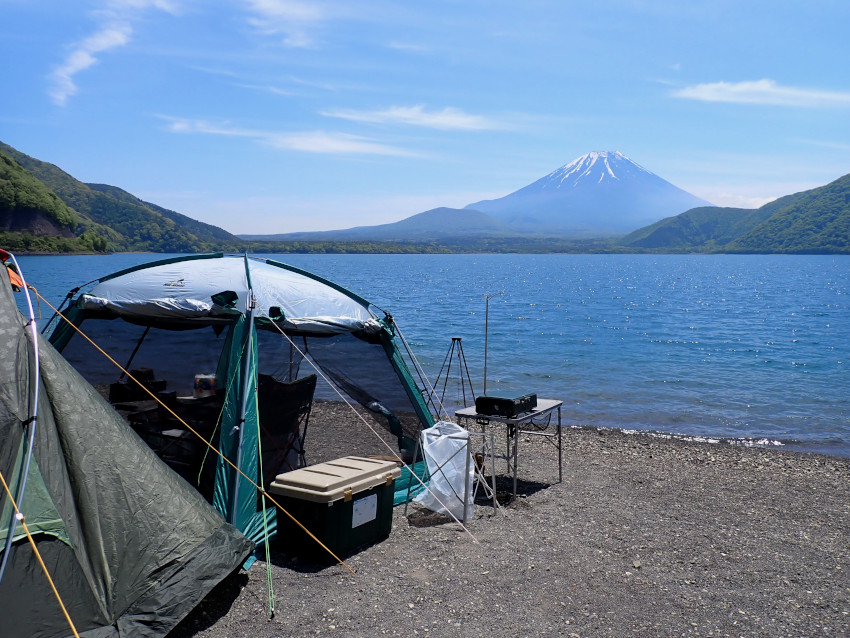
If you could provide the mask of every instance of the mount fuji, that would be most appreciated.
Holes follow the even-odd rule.
[[[473,203],[462,209],[439,208],[423,212],[393,223],[326,231],[313,231],[268,235],[240,235],[241,239],[275,241],[439,241],[495,238],[578,239],[582,240],[620,236],[694,208],[714,205],[675,186],[635,163],[619,152],[593,152],[582,156],[529,185],[501,198]]]
[[[619,152],[589,152],[529,185],[501,198],[469,204],[464,208],[483,212],[516,231],[545,233],[577,237],[596,237],[622,234],[696,207],[714,205],[677,187],[637,164]]]

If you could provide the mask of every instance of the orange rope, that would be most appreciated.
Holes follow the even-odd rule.
[[[273,498],[263,487],[259,485],[227,458],[207,440],[164,403],[150,390],[137,380],[122,366],[90,338],[77,326],[60,313],[45,299],[36,293],[53,311],[70,325],[84,338],[129,378],[143,389],[162,407],[198,438],[253,486],[266,497],[279,509],[314,540],[337,561],[345,567],[353,574],[355,570],[333,552]]]
[[[0,481],[15,511],[15,515],[23,528],[32,547],[33,551],[47,578],[51,588],[75,637],[80,638],[73,622],[67,610],[44,562],[38,550],[34,540],[25,522],[25,517],[20,511],[6,482],[0,471]]]

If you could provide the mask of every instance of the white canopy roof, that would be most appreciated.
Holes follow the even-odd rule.
[[[333,334],[377,327],[377,316],[370,308],[368,302],[332,283],[298,269],[273,262],[236,255],[215,255],[158,262],[103,279],[86,294],[82,295],[78,303],[85,309],[106,309],[129,320],[201,320],[226,316],[235,311],[248,313],[249,289],[253,291],[257,306],[255,312],[256,316],[268,316],[272,307],[280,308],[285,320],[281,327],[312,333]],[[236,292],[237,298],[231,310],[215,304],[212,296],[226,291]]]

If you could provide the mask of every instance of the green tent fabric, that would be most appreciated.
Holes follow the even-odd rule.
[[[192,394],[186,383],[199,373],[214,373],[222,405],[216,428],[209,432],[223,459],[207,454],[202,468],[186,478],[199,487],[225,519],[257,543],[274,530],[276,512],[271,508],[264,513],[255,487],[233,469],[231,463],[258,483],[261,438],[257,394],[257,374],[268,374],[285,383],[297,379],[300,362],[307,357],[321,370],[322,382],[326,381],[366,408],[392,433],[402,454],[412,454],[419,431],[434,424],[433,419],[396,342],[394,319],[356,294],[318,276],[273,260],[239,255],[210,254],[161,260],[102,277],[72,300],[62,319],[53,323],[50,341],[89,381],[107,386],[118,377],[115,367],[74,333],[73,323],[120,361],[155,369],[156,378],[178,393]],[[210,463],[215,464],[212,479],[207,471]]]
[[[23,478],[33,407],[33,385],[39,381],[38,412],[26,491],[20,503],[38,549],[80,635],[89,638],[164,636],[221,580],[240,566],[254,546],[150,450],[105,400],[43,338],[38,338],[40,372],[36,379],[31,337],[15,304],[6,268],[0,268],[0,471],[15,495]],[[5,491],[0,497],[0,557],[7,561],[0,585],[0,635],[46,638],[71,636],[72,632],[29,543],[18,524],[9,551],[4,550],[12,521],[12,509]]]

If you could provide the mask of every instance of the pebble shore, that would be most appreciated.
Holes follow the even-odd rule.
[[[798,637],[850,635],[850,459],[719,444],[687,442],[608,430],[565,428],[563,482],[558,482],[557,451],[537,436],[521,439],[518,498],[508,500],[509,479],[499,476],[500,508],[480,500],[467,527],[414,506],[394,508],[390,537],[345,559],[355,574],[342,565],[315,565],[274,549],[269,567],[275,594],[275,615],[269,619],[266,563],[262,561],[222,582],[170,635],[174,638],[273,638],[327,635],[369,638],[376,636],[487,636],[493,638],[552,636],[579,638],[602,636]],[[315,406],[308,435],[308,461],[316,462],[349,454],[387,454],[386,448],[331,404]]]

